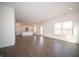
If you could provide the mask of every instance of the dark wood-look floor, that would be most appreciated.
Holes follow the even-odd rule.
[[[75,44],[63,41],[50,38],[39,36],[35,35],[33,36],[25,36],[27,37],[17,36],[16,39],[16,45],[14,46],[3,48],[0,49],[0,54],[6,57],[72,57],[79,56],[79,45],[77,44]]]

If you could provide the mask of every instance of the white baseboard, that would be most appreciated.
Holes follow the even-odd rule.
[[[15,42],[10,42],[2,43],[1,41],[0,46],[0,48],[9,47],[10,46],[14,46],[15,44]]]
[[[68,42],[74,43],[78,43],[79,45],[79,42],[76,41],[72,39],[70,40],[68,40],[63,37],[59,38],[59,37],[47,35],[43,35],[43,36],[51,38],[54,38],[58,40],[62,40]]]

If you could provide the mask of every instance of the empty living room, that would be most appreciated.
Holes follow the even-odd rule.
[[[79,57],[79,2],[0,2],[0,57]]]

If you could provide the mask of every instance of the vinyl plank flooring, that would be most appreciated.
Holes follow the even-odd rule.
[[[67,42],[55,39],[51,38],[44,37],[42,36],[34,35],[32,36],[27,36],[21,37],[23,36],[17,36],[16,38],[16,42],[15,46],[14,46],[3,48],[0,49],[0,55],[3,55],[5,57],[76,57],[77,56],[78,58],[79,54],[79,45],[77,44]]]

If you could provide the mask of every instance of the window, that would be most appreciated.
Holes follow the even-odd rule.
[[[43,26],[41,26],[40,29],[40,33],[42,36],[43,32]]]
[[[72,28],[73,30],[73,22],[71,21],[68,21],[64,22],[56,23],[54,26],[55,34],[59,34],[68,35],[66,36],[71,35],[72,35],[72,30],[73,32]]]
[[[56,23],[54,29],[55,27],[55,34],[61,34],[61,30],[63,30],[61,28],[62,24],[60,23]]]
[[[68,22],[63,22],[63,34],[66,35],[72,35],[73,24],[72,21],[66,21]]]
[[[36,33],[36,26],[34,26],[34,33]]]

